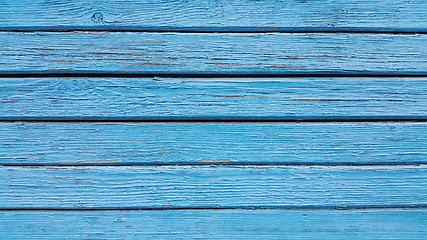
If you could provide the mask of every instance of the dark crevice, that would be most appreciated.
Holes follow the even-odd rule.
[[[423,115],[421,116],[210,116],[129,116],[106,117],[98,116],[56,116],[51,117],[13,116],[0,116],[0,122],[25,122],[29,123],[33,122],[62,123],[81,123],[85,122],[90,123],[114,123],[118,124],[125,123],[204,123],[287,123],[338,123],[383,122],[427,122],[427,115]]]
[[[297,206],[287,205],[264,205],[242,206],[180,206],[176,207],[172,206],[162,207],[87,207],[89,208],[81,207],[77,208],[73,207],[53,207],[49,208],[45,207],[9,208],[0,208],[0,211],[154,211],[177,210],[292,210],[296,211],[313,210],[376,210],[399,209],[423,209],[427,208],[427,204],[388,204],[386,205],[316,205]]]
[[[193,71],[195,72],[183,71],[174,72],[166,71],[102,71],[68,70],[66,71],[0,71],[0,78],[17,78],[40,77],[44,78],[61,77],[92,77],[107,78],[111,77],[118,78],[154,78],[158,77],[171,78],[309,78],[307,77],[316,78],[347,77],[349,78],[370,77],[382,78],[401,77],[415,78],[416,77],[427,77],[427,71],[344,71],[259,71],[224,72],[218,71]]]
[[[98,26],[26,26],[4,27],[0,27],[0,32],[82,32],[138,32],[161,33],[329,33],[368,34],[427,34],[427,28],[422,28],[374,27],[285,27],[263,26],[256,27],[244,26],[214,27],[216,26],[206,27],[190,27],[168,26],[109,26],[102,25]],[[102,14],[96,12],[91,19],[97,23],[103,23],[104,21]]]

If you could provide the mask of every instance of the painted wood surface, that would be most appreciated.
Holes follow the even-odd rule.
[[[97,124],[79,123],[2,123],[0,129],[0,165],[57,165],[157,165],[168,164],[172,165],[187,164],[255,164],[326,165],[413,164],[426,163],[427,155],[427,125],[423,123],[323,123],[280,124],[276,123],[243,124],[235,123],[225,124],[181,123],[177,124],[161,123],[101,123]]]
[[[36,78],[10,79],[2,78],[0,82],[0,117],[23,117],[73,117],[85,116],[100,117],[179,117],[211,117],[232,116],[236,117],[253,116],[263,117],[297,116],[301,117],[306,116],[424,116],[427,111],[427,78],[294,78],[217,79],[197,79],[147,78],[136,79],[114,78]]]
[[[186,1],[168,1],[146,0],[142,1],[112,0],[90,1],[25,0],[18,1],[6,0],[0,5],[0,25],[5,26],[58,25],[126,25],[171,26],[277,26],[376,26],[413,27],[426,26],[427,13],[426,2],[422,0],[395,0],[391,1],[387,0],[372,1],[362,0],[338,0],[316,1],[295,0],[291,1],[275,1],[271,0],[259,1],[238,0],[230,1],[223,0],[219,1],[204,0]]]
[[[162,209],[175,208],[286,208],[298,208],[311,207],[315,209],[348,208],[387,208],[416,206],[425,208],[427,202],[425,196],[427,185],[426,164],[417,166],[406,166],[330,167],[311,167],[307,166],[293,167],[238,166],[234,167],[224,166],[213,167],[207,166],[174,166],[152,167],[147,166],[117,167],[4,167],[0,168],[0,200],[3,209],[40,209],[113,208],[117,209],[136,208],[158,208]]]
[[[426,234],[427,216],[426,132],[427,6],[424,0],[367,1],[363,0],[291,1],[206,1],[105,0],[97,1],[18,1],[6,0],[0,6],[0,96],[0,239],[64,239],[181,238],[238,239],[343,239],[424,239]],[[249,120],[245,122],[122,122],[128,119],[151,118],[159,120],[171,118]],[[267,123],[253,121],[262,119],[291,119],[296,122]],[[297,119],[318,119],[323,123],[296,123]],[[330,123],[331,119],[350,122]],[[66,72],[70,78],[57,78]]]
[[[346,239],[424,239],[427,233],[425,226],[427,214],[425,210],[400,210],[382,211],[374,210],[334,211],[316,211],[246,210],[226,210],[184,211],[117,211],[81,212],[0,212],[0,234],[1,238],[28,239],[119,239],[127,238],[172,239],[315,239],[342,239],[344,235]]]
[[[98,123],[18,123],[0,123],[0,165],[11,164],[26,164],[33,165],[42,164],[89,165],[98,164],[102,165],[191,164],[278,164],[305,165],[388,164],[411,164],[426,163],[427,155],[427,125],[423,123],[310,123],[290,124],[267,123],[249,124],[235,123],[225,124],[181,123],[177,124],[165,123]]]
[[[87,70],[124,72],[153,71],[183,71],[196,73],[202,71],[225,72],[241,71],[248,72],[272,71],[281,72],[305,72],[321,70],[346,71],[425,71],[427,64],[427,35],[359,34],[174,34],[137,33],[76,32],[74,33],[0,33],[0,67],[2,71],[34,71],[45,70],[56,71]]]

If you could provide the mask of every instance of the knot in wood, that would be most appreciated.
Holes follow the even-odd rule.
[[[99,12],[95,12],[92,16],[91,18],[92,22],[97,23],[95,24],[99,24],[104,23],[104,19],[103,14]]]

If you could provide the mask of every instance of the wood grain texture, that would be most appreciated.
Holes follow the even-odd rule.
[[[346,26],[378,26],[413,27],[426,26],[427,12],[425,1],[421,0],[412,0],[408,1],[400,0],[389,1],[385,0],[374,1],[362,0],[292,1],[275,1],[271,0],[259,1],[238,0],[230,1],[214,1],[206,0],[184,1],[168,1],[146,0],[142,1],[114,0],[89,1],[81,0],[76,1],[40,0],[24,0],[20,1],[6,0],[0,5],[0,25],[7,26],[52,25],[151,25],[196,26]]]
[[[385,206],[394,205],[426,205],[427,177],[426,165],[415,166],[337,167],[229,167],[222,166],[214,167],[206,166],[124,167],[46,167],[33,168],[17,167],[0,167],[0,200],[2,208],[87,208],[110,207],[114,208],[139,207],[158,207],[165,208],[183,207],[278,206],[302,207],[314,205],[320,207],[337,207],[375,205]]]
[[[427,127],[426,123],[311,123],[289,124],[268,123],[246,124],[233,123],[229,124],[185,123],[174,124],[166,123],[137,123],[119,124],[101,123],[97,124],[81,123],[16,123],[1,123],[0,128],[0,164],[111,164],[234,164],[315,164],[407,164],[426,163],[427,151]]]
[[[402,122],[374,123],[221,123],[110,123],[0,122],[0,239],[160,238],[325,239],[357,238],[372,239],[424,239],[426,234],[427,210],[427,124]],[[408,73],[427,70],[427,9],[425,0],[405,0],[249,1],[165,1],[147,0],[139,1],[117,0],[86,1],[28,0],[18,1],[6,0],[0,6],[0,72],[56,72],[107,71],[118,73],[158,72],[217,73],[250,72],[313,72],[318,71]],[[279,116],[426,116],[426,78],[343,78],[207,79],[175,79],[154,77],[150,78],[50,78],[0,79],[0,117],[77,117],[200,116],[204,117],[235,116],[274,117]],[[192,27],[230,29],[276,29],[282,27],[312,27],[322,29],[360,29],[364,34],[341,33],[184,33],[110,32],[101,30],[123,27],[162,27]],[[57,32],[36,31],[23,33],[20,29],[60,27],[80,26],[83,31]],[[414,28],[422,29],[421,34],[407,34]],[[389,34],[401,28],[406,34]],[[364,29],[375,29],[376,34],[366,33]],[[84,31],[85,27],[95,28],[96,32]]]
[[[73,33],[0,33],[0,69],[4,71],[36,71],[43,70],[58,71],[87,70],[128,72],[149,71],[184,71],[196,73],[202,71],[224,72],[237,71],[260,72],[264,71],[281,72],[285,71],[302,72],[323,70],[338,71],[423,71],[427,68],[427,35],[350,34],[175,34],[136,33],[77,32]]]
[[[270,116],[375,116],[422,115],[427,112],[427,78],[387,78],[383,79],[367,78],[335,78],[323,79],[309,78],[289,79],[283,78],[265,79],[193,79],[153,78],[131,79],[115,78],[111,79],[87,78],[56,78],[50,79],[29,78],[25,79],[0,79],[0,116],[44,117],[75,116],[133,117],[140,116],[158,117],[197,116],[209,117],[230,116]]]
[[[310,239],[314,237],[318,239],[340,239],[344,236],[349,239],[424,239],[427,232],[425,227],[427,219],[427,214],[426,210],[358,211],[291,211],[269,210],[254,211],[248,210],[208,210],[206,211],[134,211],[74,212],[0,212],[0,236],[4,239],[10,238],[15,239],[120,239],[217,239]]]

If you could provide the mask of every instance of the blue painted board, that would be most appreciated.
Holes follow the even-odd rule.
[[[128,117],[202,117],[206,118],[255,116],[261,118],[265,117],[294,116],[298,117],[317,116],[341,117],[346,116],[421,116],[427,114],[427,78],[269,78],[207,79],[141,78],[137,79],[115,78],[25,78],[12,79],[2,78],[0,82],[0,120],[4,117],[83,117],[112,117],[118,119]]]
[[[25,0],[16,1],[12,0],[4,0],[0,6],[0,26],[23,26],[46,25],[50,26],[65,25],[81,25],[85,26],[98,25],[125,25],[196,26],[263,26],[267,27],[282,26],[361,26],[426,27],[427,11],[425,0],[380,0],[376,1],[358,0],[292,1],[282,1],[266,0],[260,1],[238,0],[228,1],[224,0],[216,1],[207,0],[175,1],[141,0],[137,1],[119,0],[91,0],[59,1]]]
[[[425,196],[427,189],[427,165],[407,166],[335,166],[316,167],[304,166],[295,167],[259,166],[173,166],[153,167],[147,166],[117,167],[0,167],[0,200],[2,209],[40,208],[45,209],[65,208],[71,210],[78,208],[158,208],[162,209],[175,208],[243,208],[263,207],[331,209],[340,208],[388,208],[418,206],[426,209],[427,203]]]
[[[0,165],[8,164],[41,165],[45,164],[82,165],[110,165],[191,164],[269,164],[312,165],[385,164],[410,164],[427,163],[427,123],[274,123],[231,123],[227,124],[215,123],[70,123],[0,123]]]
[[[426,123],[392,122],[367,123],[356,120],[405,116],[425,119],[425,79],[413,75],[411,79],[380,76],[374,78],[326,78],[321,80],[309,78],[241,79],[193,79],[147,78],[143,79],[99,78],[16,78],[22,71],[35,72],[86,74],[80,71],[101,71],[117,73],[172,72],[195,74],[206,72],[225,74],[234,73],[310,73],[322,71],[345,73],[425,74],[427,67],[426,2],[421,0],[401,1],[330,0],[326,1],[154,1],[103,0],[99,1],[5,1],[0,6],[0,74],[13,71],[15,79],[0,78],[0,119],[38,118],[41,122],[0,122],[0,238],[9,238],[106,238],[247,238],[277,239],[290,238],[341,238],[390,239],[401,238],[422,239],[425,235],[427,201],[426,146]],[[255,119],[283,117],[316,117],[348,119],[354,123],[220,123],[42,122],[50,118],[124,119],[138,117],[236,117],[249,116]],[[143,27],[156,29],[161,26],[173,29],[208,29],[211,33],[156,33],[115,31]],[[220,30],[262,29],[263,33],[213,33],[216,27]],[[278,27],[296,27],[300,31],[308,27],[315,27],[307,33],[280,33]],[[64,30],[63,25],[82,29],[63,33],[41,31],[52,27]],[[321,30],[340,33],[317,33]],[[411,35],[414,28],[422,29]]]
[[[410,72],[425,71],[427,67],[427,35],[362,34],[278,34],[184,34],[172,33],[168,34],[142,33],[75,32],[71,33],[0,33],[0,71],[79,71],[83,70],[94,71],[133,72],[149,71],[172,72],[180,71],[197,73],[201,71],[220,72],[293,72],[328,71],[351,71]]]
[[[426,210],[376,210],[328,211],[293,211],[271,210],[221,210],[187,211],[181,210],[179,211],[112,211],[90,212],[67,212],[61,211],[37,212],[0,212],[0,238],[6,239],[114,239],[247,239],[342,239],[344,235],[346,239],[425,239],[427,232],[426,228],[427,214]]]

